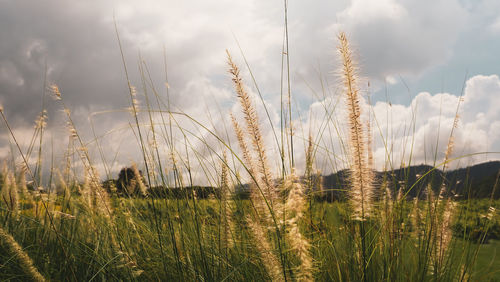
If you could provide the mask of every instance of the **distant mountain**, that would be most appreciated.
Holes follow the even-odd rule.
[[[422,192],[427,185],[430,185],[435,193],[439,193],[440,188],[444,182],[448,194],[460,198],[487,198],[491,196],[500,168],[500,161],[492,161],[464,168],[444,172],[440,169],[425,165],[412,166],[389,171],[381,172],[375,171],[376,178],[375,185],[377,189],[388,187],[394,197],[401,188],[411,198],[418,196],[423,197]],[[346,199],[348,186],[348,170],[343,170],[323,177],[323,198],[329,201]],[[500,188],[498,186],[493,195],[495,199],[500,199]]]

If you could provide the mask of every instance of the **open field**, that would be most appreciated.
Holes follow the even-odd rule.
[[[257,93],[250,92],[239,66],[227,50],[227,66],[237,105],[216,125],[200,121],[180,109],[172,110],[170,106],[169,85],[166,78],[166,97],[160,95],[152,80],[146,63],[140,59],[139,66],[141,90],[131,84],[123,57],[130,107],[114,111],[100,111],[89,116],[92,132],[91,141],[86,141],[58,84],[47,85],[69,131],[67,149],[52,148],[50,157],[43,147],[47,113],[43,107],[29,143],[19,141],[5,114],[8,109],[0,108],[0,113],[8,133],[11,151],[1,170],[0,213],[0,280],[106,281],[111,280],[174,281],[483,281],[500,279],[496,268],[500,234],[498,188],[500,173],[489,174],[479,190],[472,187],[467,170],[448,175],[451,164],[467,157],[455,155],[455,134],[459,124],[462,99],[458,96],[450,128],[445,133],[446,152],[438,152],[438,140],[434,147],[415,143],[409,134],[418,118],[413,106],[408,124],[398,126],[404,130],[401,152],[394,152],[393,133],[383,132],[360,90],[358,70],[346,33],[340,32],[337,37],[340,66],[339,95],[335,101],[325,98],[318,105],[326,114],[317,121],[316,130],[310,124],[308,134],[295,127],[289,79],[287,92],[283,79],[291,70],[282,66],[280,117],[273,121],[250,68],[246,63]],[[119,170],[118,179],[113,179],[113,164],[102,144],[112,143],[114,159],[122,152],[112,139],[115,132],[123,139],[127,131],[141,160]],[[119,112],[131,120],[122,128],[112,128],[102,136],[95,133],[93,117]],[[424,171],[411,174],[413,152],[419,148],[432,157],[433,166],[421,166]],[[384,172],[376,172],[373,147],[374,136],[379,134],[384,164]],[[318,162],[326,163],[336,174],[337,181],[326,186]],[[65,151],[57,163],[54,151]],[[262,123],[272,127],[265,136]],[[395,164],[395,155],[401,156],[400,163]],[[397,166],[401,175],[395,176]]]
[[[202,280],[217,281],[252,280],[256,281],[269,279],[258,246],[261,242],[253,236],[244,218],[251,213],[250,200],[233,200],[232,225],[228,227],[224,222],[225,215],[218,200],[155,199],[154,203],[146,199],[129,199],[112,197],[111,201],[114,211],[112,224],[110,218],[101,216],[86,208],[83,197],[74,195],[67,198],[54,195],[47,199],[49,214],[53,215],[54,231],[50,226],[48,215],[39,201],[30,203],[22,199],[17,216],[3,208],[0,213],[4,227],[23,248],[41,274],[54,280],[63,280],[74,275],[80,280],[180,280]],[[314,278],[318,280],[353,281],[362,279],[357,265],[355,233],[359,223],[348,220],[346,203],[311,202],[311,208],[304,216],[305,220],[300,227],[311,243],[311,257],[314,262]],[[431,271],[422,273],[416,266],[420,263],[428,263],[431,268],[434,262],[429,258],[419,261],[423,247],[411,225],[415,218],[405,214],[398,230],[379,225],[389,223],[370,223],[370,237],[375,245],[370,247],[371,259],[370,280],[386,279],[393,280],[436,280]],[[458,280],[467,261],[472,260],[473,269],[466,275],[473,280],[500,280],[498,251],[500,246],[496,239],[481,245],[459,238],[463,235],[457,230],[450,242],[450,256],[445,263],[446,267],[454,270],[441,273],[448,280]],[[469,202],[459,202],[460,215],[451,226],[467,222],[466,229],[489,228],[487,234],[500,233],[498,214],[493,222],[482,220],[488,212],[486,199]],[[20,265],[19,258],[8,251],[8,246],[2,243],[0,280],[29,278]],[[282,244],[282,250],[289,279],[296,273],[299,262],[290,245]],[[380,239],[388,228],[397,233],[398,240],[388,242]],[[154,221],[155,213],[160,220],[158,224]],[[390,248],[382,243],[393,244]],[[478,250],[477,259],[472,259]]]

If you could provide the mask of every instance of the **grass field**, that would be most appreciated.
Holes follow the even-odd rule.
[[[113,222],[85,208],[82,197],[73,195],[69,200],[57,195],[47,200],[57,232],[51,231],[48,215],[39,202],[33,203],[22,201],[17,216],[4,209],[0,213],[4,227],[23,248],[41,274],[54,280],[63,280],[74,275],[80,280],[180,280],[208,280],[212,281],[259,280],[269,279],[257,246],[260,242],[254,238],[245,221],[245,216],[252,213],[250,200],[234,200],[233,223],[227,239],[224,229],[224,217],[219,200],[171,200],[156,199],[154,203],[157,215],[161,220],[159,238],[156,232],[152,202],[146,199],[111,198],[114,211]],[[354,240],[356,225],[348,220],[346,203],[312,202],[311,214],[304,215],[307,219],[300,228],[311,242],[311,256],[314,262],[314,275],[315,280],[352,281],[362,279],[356,267],[351,265],[356,263]],[[418,260],[419,250],[418,241],[407,237],[413,232],[409,226],[407,230],[399,229],[399,236],[406,239],[392,242],[398,253],[380,253],[377,249],[382,248],[379,241],[372,249],[372,260],[378,260],[371,276],[393,280],[435,280],[430,272],[419,278]],[[500,245],[496,239],[481,245],[462,240],[456,233],[450,244],[455,250],[447,263],[448,267],[461,267],[466,260],[463,255],[473,257],[475,251],[479,250],[470,278],[477,281],[494,281],[500,279],[498,253]],[[19,258],[8,251],[8,247],[3,243],[0,257],[1,265],[0,278],[4,280],[28,278],[19,262]],[[300,262],[289,246],[282,244],[283,254],[287,258],[286,270],[292,278]],[[471,217],[472,222],[488,210],[477,211],[475,207],[485,206],[479,200],[471,204],[476,211]],[[371,238],[382,236],[383,228],[374,223]],[[383,268],[379,263],[395,263],[392,267]],[[459,204],[464,210],[468,205],[464,202]],[[459,279],[456,273],[449,280]],[[382,273],[382,269],[393,273]],[[389,257],[398,254],[397,258]]]
[[[261,128],[264,116],[273,124],[261,96],[264,111],[257,111],[255,104],[259,99],[250,95],[238,66],[227,51],[227,63],[241,115],[228,113],[233,130],[222,133],[184,113],[171,111],[169,104],[163,101],[140,63],[145,104],[138,103],[138,92],[127,77],[130,107],[124,111],[131,116],[130,125],[142,162],[121,171],[117,180],[103,181],[100,175],[103,171],[111,178],[102,147],[103,137],[97,137],[85,143],[57,84],[49,87],[64,115],[69,134],[68,149],[61,164],[51,164],[49,177],[43,178],[43,134],[47,118],[45,110],[39,115],[29,147],[21,146],[1,107],[0,113],[10,135],[12,161],[6,162],[1,171],[0,212],[0,280],[109,281],[129,280],[156,281],[443,281],[494,280],[498,278],[496,253],[500,234],[499,202],[492,199],[468,200],[465,194],[459,201],[453,192],[454,184],[432,171],[437,168],[445,172],[453,160],[454,132],[459,120],[459,101],[443,160],[438,160],[436,151],[433,168],[419,176],[415,183],[422,183],[430,177],[427,185],[409,185],[408,178],[392,183],[386,175],[380,179],[375,178],[372,146],[375,121],[362,112],[357,70],[346,35],[340,32],[338,51],[341,63],[342,96],[346,106],[342,117],[345,130],[338,130],[338,119],[331,116],[338,111],[330,104],[323,104],[326,114],[318,131],[303,137],[305,166],[300,176],[296,167],[298,137],[293,125],[291,92],[281,92],[281,120],[272,133],[272,146],[265,142]],[[316,168],[315,161],[319,155],[330,163],[343,162],[348,172],[342,187],[322,187],[321,174]],[[325,130],[337,132],[341,149],[337,152],[321,139]],[[333,202],[319,201],[326,188],[342,191],[345,197]],[[212,186],[213,194],[195,188],[194,178],[199,177]],[[388,161],[396,153],[384,142]],[[236,189],[247,187],[247,196],[242,197]],[[407,196],[412,189],[419,190],[416,198]],[[410,142],[402,148],[412,151],[415,144]],[[492,189],[492,196],[498,183],[498,177]]]
[[[479,251],[478,257],[475,268],[476,276],[475,274],[475,279],[479,281],[500,281],[500,241],[496,240],[492,240],[487,244],[483,245]]]

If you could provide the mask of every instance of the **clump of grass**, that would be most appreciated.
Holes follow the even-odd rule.
[[[302,221],[307,202],[304,187],[296,175],[293,167],[290,175],[286,176],[281,186],[281,191],[288,193],[284,205],[280,202],[278,188],[273,182],[273,177],[269,166],[260,128],[257,114],[243,83],[241,78],[239,69],[233,61],[231,56],[227,50],[229,69],[245,120],[247,134],[245,134],[233,114],[231,118],[246,167],[252,179],[252,199],[257,211],[256,218],[249,218],[248,221],[255,237],[262,245],[258,247],[267,271],[273,280],[286,279],[281,251],[280,240],[284,245],[288,243],[301,262],[297,267],[295,277],[301,281],[313,281],[313,260],[310,253],[310,244],[308,240],[299,229],[299,222]],[[278,259],[271,254],[271,243],[262,243],[267,237],[263,231],[275,225],[282,265],[278,264]],[[312,141],[310,140],[306,169],[309,181],[312,176]],[[280,227],[277,221],[281,215],[285,216],[284,226]],[[253,156],[246,143],[247,138],[251,140],[253,147]],[[287,236],[280,235],[279,229],[287,231]],[[262,222],[262,215],[266,219]],[[257,162],[253,160],[256,155]],[[311,186],[312,182],[307,184]]]
[[[257,156],[256,164],[246,144],[246,139],[242,130],[233,115],[232,118],[234,127],[240,147],[243,152],[247,167],[253,182],[251,194],[257,209],[255,218],[248,218],[248,222],[256,241],[261,243],[257,245],[267,271],[273,280],[284,278],[282,265],[273,253],[273,249],[266,233],[267,227],[274,222],[276,226],[276,217],[275,212],[279,211],[277,194],[267,159],[265,148],[263,142],[258,119],[255,109],[245,88],[241,79],[239,69],[233,61],[231,56],[227,50],[229,69],[240,104],[244,115],[248,137],[252,142],[254,151]],[[264,226],[260,225],[263,220]]]
[[[244,86],[241,78],[239,69],[233,61],[228,51],[227,50],[228,63],[230,67],[229,71],[232,76],[233,83],[244,115],[248,136],[251,141],[257,157],[257,165],[258,171],[254,171],[254,173],[258,173],[261,183],[263,192],[269,202],[270,200],[271,207],[277,203],[277,192],[272,182],[273,179],[267,158],[267,154],[263,143],[263,139],[260,128],[257,114],[248,94]]]

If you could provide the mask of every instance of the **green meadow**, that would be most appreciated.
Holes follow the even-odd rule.
[[[117,178],[111,174],[101,145],[107,136],[94,135],[92,141],[84,140],[81,129],[76,126],[63,92],[53,83],[47,87],[64,117],[67,129],[68,149],[61,163],[51,163],[49,173],[44,175],[41,167],[54,159],[42,146],[47,117],[43,109],[37,122],[29,146],[21,145],[5,114],[10,109],[1,107],[0,112],[11,142],[11,159],[5,161],[0,176],[0,279],[10,281],[288,281],[500,281],[500,224],[497,173],[481,184],[481,192],[476,194],[466,172],[462,182],[448,175],[451,164],[464,157],[454,152],[454,133],[459,121],[460,98],[451,132],[444,133],[448,145],[443,159],[434,158],[434,164],[420,173],[411,173],[411,155],[407,164],[401,163],[402,177],[395,178],[395,168],[376,173],[374,163],[373,134],[381,134],[374,117],[366,119],[362,106],[357,68],[346,34],[339,33],[337,55],[340,62],[339,88],[346,111],[340,113],[330,104],[323,104],[326,114],[318,131],[300,139],[293,125],[291,92],[282,91],[280,123],[273,130],[272,145],[264,141],[262,123],[273,124],[261,96],[251,96],[248,89],[254,79],[243,75],[231,54],[227,52],[228,83],[232,84],[240,113],[226,113],[231,118],[225,132],[221,132],[183,112],[170,110],[168,97],[160,96],[149,76],[146,64],[140,63],[141,88],[135,88],[127,76],[129,108],[122,110],[130,116],[129,126],[136,140],[141,159],[120,171]],[[316,161],[320,157],[332,163],[341,162],[347,169],[336,174],[337,181],[327,185]],[[341,152],[330,150],[321,139],[325,131],[338,136],[342,148]],[[296,168],[298,142],[304,143],[304,167]],[[394,154],[386,141],[385,146],[388,161]],[[209,185],[196,187],[200,175]],[[266,110],[258,111],[255,104],[261,102]],[[408,152],[418,147],[409,140]],[[346,130],[341,130],[337,119],[342,119]],[[282,78],[290,73],[284,68]]]

